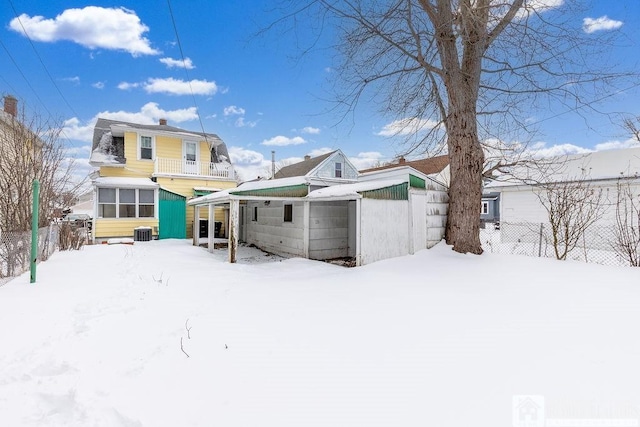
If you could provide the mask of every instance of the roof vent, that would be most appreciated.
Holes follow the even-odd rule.
[[[163,118],[159,119],[159,125],[167,125],[167,119]]]
[[[311,159],[311,157],[309,155],[305,155],[304,158],[305,161],[307,161]]]

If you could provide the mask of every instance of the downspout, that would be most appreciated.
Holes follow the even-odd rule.
[[[361,206],[361,198],[356,199],[356,266],[362,266],[362,255],[361,250],[362,252],[361,237],[361,211],[362,213]]]

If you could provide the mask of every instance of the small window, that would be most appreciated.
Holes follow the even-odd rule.
[[[487,201],[483,201],[481,205],[481,213],[482,215],[486,215],[489,214],[489,202]]]
[[[293,205],[291,204],[285,204],[284,207],[284,222],[292,222],[293,216]]]
[[[335,177],[337,178],[341,178],[342,176],[342,163],[338,162],[336,162],[335,165]]]
[[[255,205],[253,209],[253,213],[252,220],[254,221],[258,221],[258,207],[256,206]]]
[[[155,212],[154,210],[155,194],[154,190],[144,190],[140,189],[139,192],[139,217],[143,218],[147,218],[154,217]]]
[[[150,160],[153,158],[152,147],[152,138],[148,136],[141,136],[140,139],[140,159],[146,159]]]
[[[99,188],[98,191],[98,216],[101,218],[116,218],[116,189],[110,188]]]

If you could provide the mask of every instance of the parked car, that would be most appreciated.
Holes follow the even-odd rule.
[[[63,218],[61,222],[70,224],[73,228],[86,228],[91,230],[92,226],[92,220],[91,216],[87,214],[75,213],[70,213]]]

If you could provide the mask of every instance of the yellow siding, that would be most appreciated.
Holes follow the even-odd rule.
[[[164,158],[179,159],[183,159],[182,152],[182,139],[174,138],[166,136],[156,136],[155,140],[156,146],[156,157]]]
[[[207,142],[201,140],[200,145],[200,161],[205,162],[210,162],[211,160],[211,151]]]
[[[133,238],[135,227],[144,226],[152,227],[152,233],[155,237],[157,234],[155,230],[158,225],[158,220],[153,218],[137,218],[125,219],[103,218],[94,220],[94,235],[96,239],[115,237],[129,237]]]
[[[129,168],[116,167],[100,166],[100,177],[134,177],[138,178],[145,177],[149,177],[150,175],[144,172],[133,170],[127,169]]]
[[[125,147],[126,168],[134,174],[129,176],[134,176],[138,175],[150,176],[154,171],[154,160],[138,160],[138,134],[134,132],[125,132]]]

